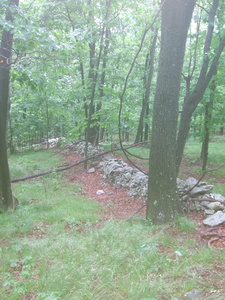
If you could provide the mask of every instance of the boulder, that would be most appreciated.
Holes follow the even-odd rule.
[[[192,291],[186,293],[184,296],[186,299],[193,300],[202,300],[204,299],[203,295],[203,291],[198,289],[195,289],[191,290]]]
[[[218,194],[210,194],[211,198],[215,199],[215,200],[220,202],[224,202],[225,205],[225,197],[224,197],[220,194],[216,193]]]
[[[213,189],[213,185],[206,185],[208,184],[203,185],[199,184],[201,185],[198,185],[191,190],[190,192],[190,196],[194,198],[200,196],[198,195],[203,195],[207,193]]]
[[[214,210],[206,209],[204,211],[204,215],[207,216],[215,214],[215,211]]]
[[[213,227],[213,226],[217,226],[224,223],[225,221],[225,212],[219,211],[214,214],[208,217],[204,220],[203,219],[203,224],[206,225]]]
[[[212,203],[208,204],[208,209],[216,211],[223,211],[225,208],[225,206],[219,202],[210,202]]]
[[[91,173],[95,173],[96,172],[95,168],[91,168],[86,172]]]

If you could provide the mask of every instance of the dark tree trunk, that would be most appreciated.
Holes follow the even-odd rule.
[[[178,104],[181,78],[187,35],[196,0],[166,0],[162,8],[161,43],[157,83],[154,104],[150,153],[147,213],[146,217],[156,224],[164,223],[172,220],[179,209],[177,200],[176,185],[176,157],[175,153],[176,147],[176,136],[178,116]]]
[[[100,63],[103,55],[105,54],[106,56],[103,57],[103,65],[106,64],[106,58],[108,51],[109,41],[109,29],[104,25],[101,32],[101,36],[98,57],[96,54],[96,44],[97,43],[93,42],[89,44],[90,54],[90,58],[89,81],[90,86],[89,89],[90,94],[89,97],[90,102],[88,112],[88,121],[86,133],[86,140],[92,144],[97,144],[99,139],[99,127],[95,124],[97,120],[97,117],[93,118],[98,109],[101,109],[95,105],[95,96],[97,83],[99,72]],[[109,12],[111,5],[111,0],[108,0],[105,5],[106,9],[106,14],[104,18],[105,23],[107,23],[109,16]],[[89,18],[94,20],[93,12],[89,11]],[[105,80],[105,73],[101,79],[101,80]],[[89,0],[89,5],[93,4],[91,0]],[[104,47],[104,53],[102,52]],[[105,44],[105,47],[102,46]]]
[[[106,74],[107,59],[109,48],[110,41],[109,38],[110,33],[110,29],[107,28],[105,34],[105,44],[103,54],[102,71],[103,69],[101,76],[99,92],[99,99],[102,100],[104,96],[104,89]],[[99,144],[100,134],[100,116],[98,116],[98,124],[95,126],[96,130],[96,136],[95,145],[97,145]],[[102,103],[100,103],[102,102],[98,103],[96,107],[96,111],[97,113],[101,111]],[[110,4],[111,0],[110,2],[109,0],[107,8],[109,9]],[[106,20],[108,19],[108,9],[107,11]]]
[[[7,151],[7,127],[9,107],[9,99],[10,77],[11,61],[13,41],[13,34],[5,30],[3,30],[1,42],[0,55],[0,209],[5,210],[10,208],[14,208],[14,200],[12,195],[8,162]],[[9,7],[6,13],[6,21],[13,21],[11,10],[13,6],[18,6],[19,0],[9,0]]]
[[[140,114],[138,127],[135,140],[135,144],[142,141],[143,139],[144,120],[149,103],[150,92],[152,79],[153,78],[154,68],[154,59],[155,55],[156,43],[158,35],[158,30],[156,30],[152,45],[150,52],[147,56],[146,58],[145,69],[145,73],[144,86],[145,90],[143,98],[142,105],[141,114]]]

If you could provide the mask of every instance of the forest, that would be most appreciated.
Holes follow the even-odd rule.
[[[7,148],[12,155],[17,149],[26,148],[45,141],[48,147],[50,138],[60,138],[64,140],[86,140],[86,156],[89,142],[94,145],[107,141],[111,143],[118,141],[122,149],[124,142],[138,143],[150,141],[149,175],[149,187],[147,211],[147,217],[155,223],[164,223],[172,219],[180,210],[177,199],[176,182],[179,172],[186,142],[188,137],[200,138],[202,145],[203,172],[206,170],[209,138],[211,134],[219,133],[223,136],[224,122],[223,77],[223,52],[225,44],[224,25],[224,2],[217,0],[207,2],[185,1],[140,1],[78,1],[15,1],[3,1],[1,8],[1,29],[2,33],[0,58],[1,66],[0,70],[1,122],[0,132],[1,140],[1,154],[0,191],[2,196],[1,206],[6,209],[14,206],[7,160]],[[128,159],[129,153],[124,151]],[[165,210],[161,211],[164,203]]]
[[[224,265],[225,231],[225,104],[224,97],[225,3],[221,0],[1,0],[0,13],[0,293],[3,300],[114,299],[167,300],[196,299],[225,299]],[[211,225],[211,219],[219,215],[220,223]]]

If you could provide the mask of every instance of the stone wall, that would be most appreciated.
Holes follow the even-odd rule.
[[[209,185],[203,181],[198,182],[195,178],[191,177],[186,180],[177,179],[177,188],[180,200],[183,203],[184,207],[190,210],[203,211],[207,218],[202,222],[205,224],[211,226],[216,226],[225,222],[225,197],[219,194],[212,193],[213,185]],[[126,163],[120,159],[115,158],[113,155],[108,155],[104,157],[101,157],[101,162],[98,161],[98,166],[104,178],[111,183],[120,188],[125,188],[129,190],[129,195],[132,197],[147,197],[148,185],[148,176],[137,169],[132,168]],[[73,144],[73,150],[83,155],[84,153],[85,142]],[[89,156],[96,155],[102,149],[89,145]]]

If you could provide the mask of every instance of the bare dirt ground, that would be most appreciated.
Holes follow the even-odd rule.
[[[102,221],[111,220],[125,220],[133,216],[145,217],[146,209],[145,202],[146,204],[146,198],[133,198],[129,196],[129,190],[122,188],[117,188],[105,180],[97,168],[95,168],[95,173],[88,173],[88,171],[84,170],[83,163],[75,168],[68,170],[65,175],[68,181],[83,185],[82,194],[100,203],[103,208],[104,214]],[[225,224],[214,228],[207,227],[201,223],[204,218],[203,212],[193,212],[188,214],[189,218],[197,223],[197,229],[195,234],[191,233],[191,235],[201,243],[206,243],[210,247],[225,248]],[[72,151],[65,153],[64,158],[69,165],[80,161],[82,157]],[[183,168],[185,168],[185,173],[187,177],[193,176],[189,172],[186,164],[184,162]],[[219,181],[225,183],[225,179],[223,178]],[[101,194],[97,194],[100,190],[105,192]]]

